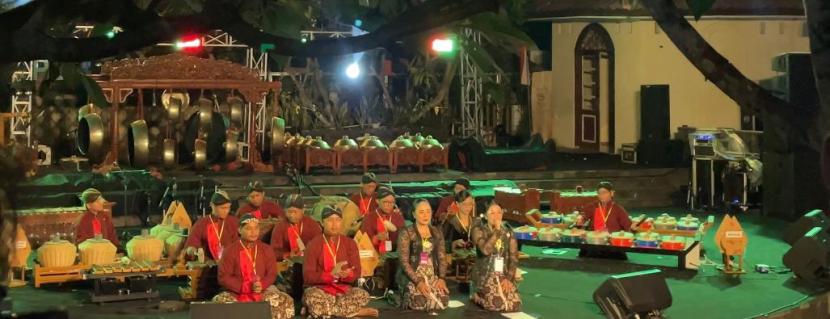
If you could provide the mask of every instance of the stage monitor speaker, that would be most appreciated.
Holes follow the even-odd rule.
[[[830,222],[822,210],[818,209],[809,212],[792,224],[785,230],[784,237],[784,241],[792,246],[809,231],[815,227],[819,227],[826,230],[829,225],[830,227]]]
[[[258,319],[271,319],[271,309],[268,302],[255,302],[233,303],[201,302],[194,302],[190,304],[190,319],[222,319],[235,318]]]
[[[652,141],[667,141],[670,137],[670,110],[669,85],[641,85],[641,99],[640,120],[641,132],[640,139],[647,142]]]
[[[657,315],[672,305],[672,298],[671,293],[660,270],[655,269],[644,271],[611,276],[593,294],[594,300],[601,309],[608,319],[614,319],[633,318],[637,316],[646,317]]]
[[[792,270],[795,275],[803,279],[813,281],[819,281],[826,284],[830,282],[830,235],[821,227],[814,227],[809,232],[799,239],[796,242],[783,256],[783,264]]]

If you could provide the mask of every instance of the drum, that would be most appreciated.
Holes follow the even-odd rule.
[[[555,242],[559,242],[562,233],[562,229],[553,227],[544,228],[538,231],[538,239],[541,241]]]
[[[568,229],[563,231],[560,237],[560,242],[565,243],[584,243],[585,241],[586,231],[579,229]]]
[[[619,231],[611,234],[610,237],[610,243],[612,246],[623,247],[634,247],[634,235],[629,232]]]
[[[514,233],[517,239],[522,240],[533,240],[537,238],[538,232],[537,228],[531,226],[527,226],[525,225],[514,229]]]
[[[662,214],[662,215],[656,218],[654,222],[654,228],[658,230],[671,230],[675,229],[677,222],[675,218],[666,214]]]
[[[560,214],[555,212],[551,212],[547,214],[542,214],[541,221],[541,223],[548,224],[561,224],[564,217]]]
[[[685,248],[686,238],[681,236],[677,236],[671,235],[673,236],[664,236],[659,246],[663,249],[670,250],[682,250]]]
[[[660,237],[658,233],[648,232],[643,233],[639,233],[636,237],[635,246],[639,248],[659,248],[659,241]]]
[[[591,231],[586,234],[586,235],[585,239],[586,243],[594,245],[607,245],[608,243],[609,233],[604,231]]]

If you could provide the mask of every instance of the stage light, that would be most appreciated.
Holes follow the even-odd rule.
[[[444,53],[449,53],[453,52],[454,48],[454,41],[449,38],[437,38],[432,40],[431,49],[439,54]]]
[[[175,44],[176,49],[181,50],[191,50],[200,49],[202,46],[202,41],[201,37],[197,36],[187,36],[177,41]]]
[[[106,33],[106,37],[110,39],[114,38],[116,33],[115,30],[111,30]]]
[[[361,72],[359,64],[356,62],[354,62],[349,65],[348,66],[345,71],[347,77],[351,79],[357,79],[360,75]]]
[[[360,27],[361,27],[363,22],[362,21],[361,19],[356,19],[354,23],[354,26],[359,28]]]
[[[308,42],[308,38],[306,36],[302,36],[301,40],[300,38],[301,43],[305,44],[306,43]]]

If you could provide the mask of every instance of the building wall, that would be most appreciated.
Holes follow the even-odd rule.
[[[611,148],[617,153],[621,143],[635,143],[639,138],[639,86],[646,84],[670,84],[670,126],[673,135],[679,126],[740,128],[740,111],[736,103],[705,79],[685,58],[652,20],[634,20],[619,18],[598,21],[611,36],[615,52],[615,145]],[[711,17],[692,24],[705,39],[749,78],[756,81],[777,75],[771,69],[771,59],[781,53],[810,51],[803,18],[761,18],[745,19]],[[533,129],[546,139],[553,138],[561,149],[574,148],[574,58],[576,42],[580,32],[591,22],[588,18],[553,21],[552,78],[540,88],[534,82],[534,90],[549,87],[552,91],[545,103],[533,104]]]

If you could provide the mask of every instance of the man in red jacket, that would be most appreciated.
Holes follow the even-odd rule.
[[[215,296],[213,301],[220,302],[252,302],[267,301],[271,307],[271,314],[273,319],[286,319],[294,317],[294,305],[293,300],[290,296],[276,288],[273,284],[278,276],[276,260],[270,247],[259,240],[259,222],[257,218],[248,214],[241,217],[239,231],[240,239],[227,247],[224,252],[218,267],[218,278],[219,284],[225,291]]]
[[[103,197],[101,192],[94,188],[88,188],[80,196],[81,201],[85,205],[87,210],[81,217],[75,229],[75,243],[79,244],[88,239],[99,235],[108,240],[117,247],[121,245],[115,231],[114,226],[110,217],[106,216],[104,205],[106,201]]]
[[[303,297],[303,302],[311,317],[378,317],[378,309],[366,307],[369,301],[369,294],[364,290],[352,286],[361,273],[360,259],[356,241],[342,234],[342,213],[339,209],[332,207],[325,207],[322,212],[321,217],[324,229],[324,233],[311,241],[308,245],[303,266],[304,283],[307,288]]]
[[[259,219],[275,218],[279,219],[283,218],[285,214],[283,208],[278,204],[265,198],[265,188],[261,181],[253,181],[248,186],[249,193],[246,204],[240,206],[237,212],[237,216],[240,217],[246,214],[250,214]]]
[[[218,191],[212,195],[210,207],[212,211],[210,215],[201,218],[191,227],[189,235],[186,242],[186,253],[190,256],[194,256],[200,247],[204,250],[206,259],[220,261],[224,248],[238,241],[238,221],[237,217],[229,214],[230,210],[230,199],[227,193],[223,191]]]
[[[378,184],[374,173],[369,172],[363,175],[361,181],[361,190],[357,193],[355,193],[350,196],[350,200],[358,206],[361,216],[366,216],[368,213],[373,212],[377,209],[376,192]]]

